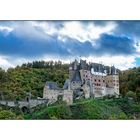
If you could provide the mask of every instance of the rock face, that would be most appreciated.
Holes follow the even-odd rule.
[[[74,62],[70,64],[69,69],[69,79],[67,79],[64,85],[63,89],[60,89],[57,84],[58,83],[53,82],[49,82],[47,81],[44,88],[43,97],[45,99],[49,99],[50,102],[56,102],[59,98],[61,95],[61,99],[69,104],[72,104],[74,98],[78,98],[78,96],[84,96],[84,98],[98,97],[102,97],[111,94],[109,95],[113,95],[118,96],[119,94],[119,76],[118,76],[116,68],[114,66],[112,67],[105,66],[101,64],[95,63],[91,63],[87,64],[86,61],[80,60],[79,64],[77,60],[74,61]]]

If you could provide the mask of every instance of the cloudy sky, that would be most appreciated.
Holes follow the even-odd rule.
[[[34,60],[61,60],[64,62],[69,62],[75,59],[83,58],[91,62],[97,62],[102,63],[106,65],[113,65],[122,70],[134,67],[140,66],[140,21],[0,21],[0,67],[6,69],[10,67],[14,67],[23,63],[27,62],[31,62]]]

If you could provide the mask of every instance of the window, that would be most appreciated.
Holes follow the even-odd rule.
[[[100,78],[99,81],[100,83]]]
[[[96,78],[95,81],[96,83]]]

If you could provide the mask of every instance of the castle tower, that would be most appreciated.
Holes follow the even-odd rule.
[[[116,93],[116,95],[119,95],[119,75],[118,75],[115,67],[113,65],[110,69],[110,74],[106,76],[106,82],[107,88],[111,90],[112,88],[113,90],[114,91],[111,91]]]
[[[76,58],[74,62],[70,64],[69,69],[69,78],[71,81],[73,77],[75,72],[78,68],[78,60],[77,62]]]
[[[86,80],[83,86],[83,90],[85,98],[87,99],[91,97],[90,94],[91,96],[90,90],[90,86],[88,82]]]
[[[73,64],[70,64],[69,69],[69,79],[71,80],[73,76],[74,72],[72,65]]]

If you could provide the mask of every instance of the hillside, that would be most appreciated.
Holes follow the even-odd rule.
[[[132,91],[136,93],[139,93],[140,91],[140,67],[136,68],[135,68],[123,71],[119,73],[120,83],[120,93],[124,96],[128,93],[126,92]]]
[[[96,99],[82,100],[76,101],[72,106],[68,106],[64,103],[59,103],[48,107],[46,106],[40,106],[35,108],[31,114],[23,114],[20,110],[16,109],[9,110],[9,108],[0,108],[0,119],[140,119],[140,68],[134,68],[129,70],[119,72],[120,88],[120,94],[121,96],[117,99],[105,97],[104,99]],[[20,100],[25,99],[26,92],[32,92],[32,98],[42,97],[43,89],[44,85],[46,81],[54,81],[58,83],[61,88],[68,77],[68,64],[63,64],[60,61],[56,62],[51,61],[47,62],[41,61],[34,61],[36,62],[24,64],[15,68],[11,68],[6,71],[0,68],[0,93],[3,93],[4,98],[12,100]]]
[[[53,106],[47,107],[45,106],[37,108],[33,113],[24,115],[24,119],[75,119],[83,119],[81,120],[92,119],[96,120],[103,119],[140,119],[140,103],[134,101],[127,98],[122,98],[120,99],[94,99],[82,100],[77,102],[70,106],[67,106],[67,105],[63,103]]]
[[[63,87],[63,85],[65,81],[68,77],[68,65],[66,64],[62,64],[60,61],[56,62],[51,61],[47,62],[41,61],[36,61],[36,62],[25,64],[24,63],[21,67],[17,66],[16,68],[9,68],[6,73],[4,70],[0,69],[0,92],[3,93],[4,97],[4,98],[12,100],[19,99],[21,99],[20,100],[25,98],[27,92],[31,92],[32,94],[32,98],[41,97],[42,97],[43,91],[44,86],[46,81],[54,81],[58,83],[60,87]]]
[[[68,64],[64,64],[63,65],[61,61],[53,62],[55,61],[47,61],[49,62],[41,61],[36,61],[34,62],[21,65],[23,66],[18,66],[15,68],[10,68],[5,72],[4,70],[0,69],[0,93],[3,93],[4,97],[4,98],[12,100],[19,99],[24,99],[26,95],[27,91],[32,93],[32,98],[41,97],[42,97],[43,89],[46,81],[54,81],[58,83],[60,87],[63,87],[63,85],[65,81],[68,77]],[[140,91],[140,68],[135,68],[128,70],[120,72],[119,70],[120,94],[124,96],[130,91],[137,93],[139,93]]]

